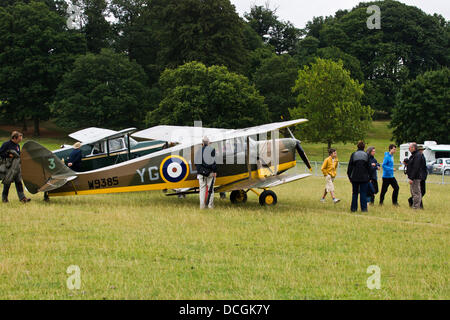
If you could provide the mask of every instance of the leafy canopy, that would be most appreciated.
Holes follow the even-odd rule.
[[[225,66],[215,66],[207,67],[202,63],[193,61],[174,69],[166,69],[160,77],[160,84],[162,91],[162,100],[157,109],[149,113],[147,117],[147,125],[165,124],[194,126],[194,121],[201,121],[205,127],[239,128],[266,123],[268,119],[268,109],[264,103],[264,99],[246,77],[229,71]]]
[[[299,71],[293,91],[297,94],[297,107],[290,109],[291,118],[307,118],[309,122],[299,127],[298,132],[300,137],[304,137],[307,141],[327,143],[329,148],[333,142],[355,142],[363,138],[370,126],[372,111],[370,107],[361,105],[363,93],[363,85],[350,77],[350,72],[344,69],[342,61],[338,62],[317,58],[315,62]]]
[[[412,141],[421,142],[429,140],[437,141],[441,144],[446,144],[450,142],[450,69],[444,68],[440,70],[427,72],[404,85],[401,91],[397,97],[397,102],[393,112],[393,116],[391,125],[394,129],[393,134],[395,139],[399,144]]]
[[[99,55],[89,53],[84,56],[80,56],[75,62],[73,70],[65,75],[62,83],[58,88],[56,98],[52,106],[52,110],[56,118],[56,122],[61,126],[74,128],[82,126],[98,126],[118,129],[127,126],[138,126],[143,124],[143,119],[147,111],[148,97],[147,78],[143,70],[136,62],[132,62],[124,55],[115,53],[107,49],[103,49]]]

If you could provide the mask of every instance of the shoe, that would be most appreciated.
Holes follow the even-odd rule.
[[[27,203],[31,201],[31,199],[24,197],[26,198],[22,198],[20,201],[20,202],[25,203]]]
[[[8,203],[9,202],[8,199],[4,198],[2,200],[3,203]]]
[[[321,203],[325,203],[327,201],[323,198],[321,199],[320,200]]]
[[[334,200],[333,198],[333,203],[336,204],[341,201],[340,200],[340,199],[335,198]]]

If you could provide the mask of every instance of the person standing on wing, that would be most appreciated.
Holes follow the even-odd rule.
[[[397,206],[398,202],[399,186],[396,179],[394,175],[395,168],[394,167],[394,155],[396,151],[396,145],[392,144],[389,147],[389,151],[385,153],[384,159],[382,165],[383,170],[382,181],[383,179],[382,186],[380,196],[380,205],[383,205],[385,195],[387,191],[389,186],[393,187],[392,201],[393,205]]]
[[[337,157],[337,151],[331,148],[329,151],[329,157],[325,159],[321,168],[323,174],[325,178],[325,190],[321,202],[325,202],[325,198],[328,192],[329,192],[335,204],[341,201],[335,197],[335,190],[333,182],[336,176],[336,171],[339,161]]]
[[[68,167],[75,171],[75,172],[79,172],[81,171],[82,159],[82,153],[80,149],[81,148],[81,144],[80,142],[76,142],[73,146],[73,150],[70,155],[69,158]]]
[[[195,162],[197,170],[197,179],[199,180],[200,194],[199,192],[200,200],[200,209],[205,209],[207,205],[207,207],[211,209],[214,208],[214,181],[217,175],[217,169],[215,157],[215,149],[210,146],[210,142],[207,136],[202,139],[202,148],[196,152],[195,157]],[[209,197],[209,203],[206,202]]]

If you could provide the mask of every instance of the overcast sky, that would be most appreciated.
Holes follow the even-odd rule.
[[[338,9],[351,9],[360,2],[369,2],[367,1],[351,0],[230,0],[236,7],[238,12],[242,17],[244,12],[249,12],[252,5],[265,5],[266,2],[269,1],[270,8],[277,8],[277,14],[283,21],[291,21],[296,27],[301,28],[305,27],[306,23],[311,20],[315,16],[326,16],[333,15]],[[418,7],[428,14],[438,13],[445,17],[449,21],[450,13],[450,0],[400,0],[401,2]]]

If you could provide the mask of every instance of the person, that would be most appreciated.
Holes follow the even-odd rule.
[[[422,200],[422,196],[421,189],[420,185],[423,178],[423,168],[426,164],[423,156],[418,150],[417,143],[414,142],[409,145],[409,151],[411,152],[411,156],[408,162],[407,173],[408,178],[410,186],[410,190],[413,202],[412,207],[414,209],[420,209],[420,205]]]
[[[428,169],[426,163],[426,159],[424,155],[423,156],[423,151],[426,149],[422,146],[418,146],[418,150],[421,154],[423,159],[422,160],[422,175],[420,183],[421,194],[422,198],[420,205],[420,209],[424,209],[423,202],[423,198],[426,193],[426,182],[428,175]],[[408,200],[410,208],[411,207],[413,206],[413,199],[411,196]]]
[[[392,197],[392,201],[393,205],[398,206],[398,202],[399,186],[396,179],[394,175],[395,168],[394,167],[394,155],[396,151],[396,145],[392,144],[389,147],[389,151],[385,153],[382,165],[383,170],[382,181],[383,179],[382,186],[380,196],[380,205],[383,205],[384,199],[389,186],[392,186],[393,190]]]
[[[14,181],[19,200],[23,203],[27,203],[31,200],[25,196],[21,177],[20,156],[20,144],[23,139],[23,134],[17,131],[13,131],[11,135],[11,139],[3,144],[0,148],[0,157],[6,168],[5,175],[2,182],[4,186],[2,194],[2,203],[8,203],[8,198],[10,187],[12,182]]]
[[[352,194],[351,211],[356,212],[358,208],[358,194],[360,194],[360,203],[362,212],[367,212],[367,193],[369,178],[369,171],[370,167],[368,154],[364,151],[365,147],[365,143],[361,140],[357,145],[358,150],[351,155],[348,166],[347,173],[349,179],[352,184]]]
[[[199,180],[200,194],[199,192],[200,200],[200,209],[205,209],[207,205],[207,207],[211,209],[214,207],[214,181],[217,175],[217,168],[215,158],[215,149],[211,147],[208,137],[204,137],[202,140],[202,148],[198,150],[195,156],[195,162],[197,170],[197,179]],[[209,203],[205,203],[207,202],[208,197],[210,197]]]
[[[341,200],[335,197],[335,190],[333,182],[336,176],[336,171],[339,161],[337,157],[337,151],[331,148],[329,151],[329,156],[325,159],[321,168],[323,174],[325,178],[325,189],[322,199],[321,197],[321,202],[325,202],[326,195],[329,192],[333,200],[334,205]]]
[[[376,159],[375,156],[376,151],[375,147],[370,147],[367,149],[367,153],[369,157],[369,166],[370,164],[369,176],[368,199],[372,205],[374,204],[375,200],[375,195],[379,192],[377,176],[377,171],[380,170],[380,165]]]
[[[72,169],[74,171],[79,172],[81,171],[82,157],[82,153],[80,149],[81,148],[81,144],[80,142],[76,142],[73,146],[73,151],[70,153],[68,163],[68,167]]]

